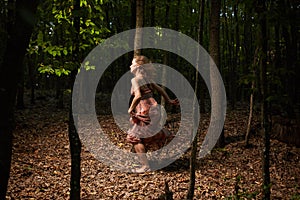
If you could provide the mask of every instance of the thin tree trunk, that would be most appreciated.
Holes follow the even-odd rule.
[[[245,20],[244,27],[244,31],[243,35],[244,39],[243,44],[244,51],[244,55],[245,59],[244,60],[243,65],[241,65],[242,74],[248,74],[249,69],[251,68],[250,65],[252,58],[252,40],[251,42],[252,34],[252,26],[251,19],[252,7],[247,4],[245,6],[245,11],[244,22]],[[245,88],[243,84],[240,89],[240,100],[243,101],[244,101]]]
[[[221,60],[221,65],[226,68],[229,66],[228,63],[228,50],[227,50],[229,46],[228,43],[228,23],[227,16],[228,12],[227,11],[227,7],[226,0],[223,0],[222,3],[223,8],[222,9],[222,16],[223,20],[221,22],[222,32],[220,37],[223,39],[223,44],[221,45],[222,49],[221,52],[222,52],[220,60]]]
[[[235,77],[234,70],[235,61],[234,56],[234,42],[235,44],[234,37],[234,31],[229,31],[227,26],[227,30],[228,46],[228,54],[229,52],[228,59],[229,78],[228,82],[229,86],[229,103],[232,108],[233,96],[235,95],[234,92],[234,86],[235,88],[234,81]],[[233,16],[232,18],[233,13],[228,8],[228,15],[227,22],[229,26],[229,27],[233,27]]]
[[[141,55],[142,41],[142,29],[141,29],[143,26],[143,0],[136,0],[136,28],[134,44],[134,55]]]
[[[255,85],[255,78],[254,80],[256,73],[256,69],[258,64],[259,58],[258,59],[259,52],[259,48],[257,48],[254,57],[252,71],[253,77],[251,85],[250,105],[249,111],[249,115],[248,120],[247,129],[245,137],[245,146],[248,147],[249,147],[249,141],[251,126],[253,116],[253,112],[254,96],[254,90],[256,86]]]
[[[151,14],[150,19],[150,26],[153,27],[155,26],[155,12],[156,4],[155,0],[151,0],[151,5],[150,16]]]
[[[256,8],[258,13],[260,13],[259,24],[260,30],[260,34],[258,38],[259,39],[259,43],[261,47],[261,53],[262,57],[260,60],[260,71],[261,93],[262,102],[261,107],[261,114],[262,126],[264,134],[263,141],[264,139],[264,146],[262,158],[263,185],[263,200],[269,200],[271,195],[270,184],[269,158],[270,150],[270,139],[268,114],[267,93],[267,80],[266,76],[267,64],[267,28],[266,15],[267,11],[266,4],[265,0],[257,2]]]
[[[165,91],[165,86],[163,85],[166,85],[166,71],[165,67],[163,67],[161,77],[162,75],[161,79],[162,77],[162,86],[161,86]],[[167,56],[168,56],[167,52],[164,52],[163,60],[163,64],[166,65],[167,65],[168,60]],[[161,125],[164,125],[162,124],[164,121],[165,118],[166,120],[166,116],[165,111],[164,113],[162,109],[161,112]],[[165,98],[164,100],[163,96],[161,96],[160,101],[160,105],[163,107],[165,107]]]
[[[216,65],[216,66],[220,68],[220,52],[219,41],[220,21],[220,12],[221,2],[218,0],[212,0],[211,2],[210,25],[210,41],[209,50],[210,54]],[[219,86],[218,81],[214,78],[216,78],[215,75],[211,69],[210,71],[210,80],[212,88],[212,107],[218,107],[222,105],[222,102],[219,101],[222,100],[218,98],[214,98],[214,93],[217,91],[217,87]],[[225,146],[225,142],[224,129],[222,129],[222,132],[219,138],[216,146],[220,148],[222,148]],[[218,110],[222,110],[220,109],[215,109]],[[215,95],[218,96],[216,93]],[[214,114],[218,115],[217,113]]]
[[[130,26],[132,29],[136,27],[136,8],[137,10],[136,5],[136,0],[131,0],[131,21]]]
[[[248,147],[249,147],[249,141],[251,126],[253,115],[253,105],[254,93],[253,91],[255,87],[255,82],[256,81],[252,80],[251,91],[250,100],[249,105],[250,103],[249,114],[247,126],[247,129],[245,139],[245,146]]]
[[[240,65],[240,57],[239,53],[240,49],[240,37],[239,28],[238,11],[238,1],[234,7],[234,17],[236,26],[235,31],[235,42],[236,46],[235,51],[235,64],[231,67],[232,71],[232,78],[231,76],[232,84],[232,93],[230,94],[231,98],[231,108],[234,109],[235,107],[236,100],[237,82],[237,69],[239,69]]]
[[[194,196],[195,185],[196,173],[195,175],[196,167],[196,158],[197,152],[198,134],[198,130],[194,130],[192,131],[197,133],[192,144],[191,154],[190,161],[190,179],[188,191],[186,200],[192,200]],[[199,11],[198,32],[198,42],[201,46],[202,45],[203,39],[203,23],[204,9],[205,3],[204,5],[205,0],[201,0]],[[199,67],[199,59],[200,61],[199,55],[200,49],[198,49],[196,66],[195,81],[195,98],[193,101],[193,105],[195,109],[195,105],[197,102],[197,95],[199,80],[199,75],[198,71]],[[195,119],[195,113],[193,113],[193,119]],[[193,121],[193,127],[195,127],[195,121]],[[194,108],[193,111],[195,110]]]
[[[229,30],[228,30],[230,26],[230,18],[227,16],[230,16],[230,12],[227,8],[227,5],[226,0],[224,0],[223,5],[224,3],[224,10],[223,14],[224,20],[224,24],[225,24],[223,29],[224,33],[224,39],[225,41],[223,46],[224,46],[225,51],[223,51],[224,57],[223,59],[224,61],[225,66],[223,67],[227,67],[230,71],[232,71],[232,38],[230,37]],[[231,97],[233,92],[233,88],[232,79],[233,74],[230,72],[229,74],[229,78],[228,83],[229,83],[228,87],[228,91],[230,99],[230,103],[231,101]],[[226,51],[226,55],[225,53]]]
[[[298,71],[299,72],[299,61],[297,57],[298,54],[299,56],[299,44],[298,40],[299,36],[299,1],[293,1],[289,0],[291,1],[285,1],[285,6],[283,7],[287,8],[287,14],[288,22],[287,27],[282,28],[287,32],[285,35],[285,39],[289,37],[289,46],[286,47],[287,55],[287,71],[290,71],[295,72],[296,75],[292,75],[287,81],[287,86],[286,90],[288,93],[288,95],[291,99],[293,104],[298,104],[299,107],[299,99],[297,99],[297,94],[300,95],[297,92],[297,88],[299,88],[299,79],[297,79],[297,76],[299,77],[299,73],[296,73]],[[294,111],[295,110],[288,110],[289,114],[292,115]]]
[[[80,194],[81,188],[80,184],[81,170],[80,166],[81,160],[80,156],[81,152],[81,142],[75,127],[73,118],[72,113],[72,100],[71,103],[69,113],[69,121],[68,128],[70,145],[71,161],[71,169],[70,190],[70,199],[73,200],[79,200],[80,198]],[[76,76],[72,75],[70,75],[74,77]]]
[[[274,29],[275,41],[275,68],[278,69],[279,69],[281,61],[280,45],[280,36],[279,32],[280,26],[279,22],[276,22]]]
[[[166,28],[168,28],[169,18],[169,12],[170,6],[169,8],[170,0],[167,0],[166,2],[165,19],[164,23]],[[162,70],[162,88],[165,89],[164,84],[165,86],[166,80],[166,70],[164,67]],[[166,65],[168,64],[168,54],[169,56],[168,52],[165,51],[163,57],[163,64]],[[164,108],[165,104],[165,100],[162,95],[161,97],[161,101],[160,103]],[[165,119],[165,116],[162,116],[162,119]],[[163,112],[162,113],[163,115]]]
[[[201,0],[200,7],[199,13],[200,11],[199,20],[199,24],[198,37],[199,43],[203,48],[204,34],[204,22],[205,4],[205,0]],[[205,83],[203,81],[199,81],[199,85],[200,101],[200,113],[205,113],[205,95]]]
[[[174,25],[174,29],[175,31],[179,31],[180,23],[180,13],[181,9],[180,8],[181,0],[178,0],[176,1],[176,5],[175,9],[176,8],[175,12],[176,12]],[[172,54],[170,56],[169,54],[170,61],[170,65],[179,66],[180,66],[180,60],[179,56],[176,56]],[[176,112],[176,108],[177,107],[173,106],[171,112],[174,113]]]
[[[73,200],[80,200],[80,194],[81,188],[80,184],[81,172],[81,166],[80,168],[81,160],[81,156],[80,158],[81,150],[81,142],[77,131],[75,127],[74,120],[72,113],[72,95],[71,93],[70,101],[68,130],[69,136],[70,147],[71,161],[71,167],[70,190],[70,199]],[[80,19],[77,15],[75,18],[74,16],[74,27],[76,31],[76,37],[74,43],[74,61],[75,63],[79,62],[80,58],[79,53],[80,39],[79,41],[80,23]],[[74,12],[78,12],[80,9],[80,0],[75,0],[74,5]],[[71,74],[71,81],[72,85],[74,83],[77,70],[73,70]]]
[[[131,4],[130,2],[131,9],[130,7],[131,12],[130,19],[130,28],[132,29],[136,28],[136,0],[130,0]],[[128,42],[130,42],[132,46],[134,46],[135,40],[135,35],[133,35],[130,37]],[[129,52],[128,55],[129,59],[132,59],[135,54],[135,51],[131,51],[133,52]]]
[[[35,80],[34,65],[36,65],[36,56],[34,55],[30,55],[29,59],[28,60],[28,70],[30,82],[30,87],[31,91],[30,98],[30,102],[31,104],[35,104]]]

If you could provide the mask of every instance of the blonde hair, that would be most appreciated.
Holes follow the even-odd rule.
[[[140,55],[136,55],[136,57],[135,55],[133,59],[135,59],[137,63],[141,65],[151,63],[150,58],[149,60],[146,56]]]
[[[136,55],[138,56],[134,56],[134,58],[137,64],[141,65],[138,69],[139,73],[143,74],[141,75],[148,79],[153,79],[155,77],[156,73],[156,71],[154,67],[151,63],[151,60],[145,56],[141,55]]]

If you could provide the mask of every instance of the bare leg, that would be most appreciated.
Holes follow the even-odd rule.
[[[149,170],[149,163],[145,154],[146,152],[146,150],[144,144],[140,143],[134,145],[135,152],[138,154],[140,161],[142,165],[143,166],[139,169],[135,171],[138,172],[143,172],[147,170],[148,168]]]

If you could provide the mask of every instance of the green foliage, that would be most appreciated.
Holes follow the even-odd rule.
[[[71,71],[63,68],[64,67],[58,68],[54,68],[50,65],[45,65],[47,66],[41,65],[38,69],[39,72],[43,74],[53,74],[58,76],[59,77],[63,75],[69,75]]]
[[[274,104],[279,98],[281,105],[286,100],[287,88],[291,85],[286,77],[296,77],[295,68],[286,65],[288,56],[288,44],[293,42],[292,31],[292,25],[296,23],[295,14],[296,10],[294,6],[288,6],[288,1],[267,1],[267,11],[257,12],[260,6],[257,1],[247,0],[240,1],[224,0],[221,7],[220,20],[220,71],[226,87],[229,85],[228,96],[236,96],[236,101],[248,99],[251,90],[251,82],[255,81],[256,85],[255,92],[259,90],[260,83],[259,78],[259,60],[262,56],[260,50],[256,56],[254,51],[259,47],[258,38],[260,32],[259,19],[263,16],[267,17],[268,50],[267,87],[271,96],[267,99]],[[133,28],[135,22],[132,10],[134,1],[126,0],[80,0],[80,9],[74,10],[74,1],[44,0],[38,9],[38,23],[27,52],[32,57],[37,58],[38,72],[47,73],[59,76],[66,76],[70,71],[78,69],[84,57],[97,45],[101,43],[110,36],[129,29]],[[177,30],[196,40],[199,21],[200,2],[195,0],[183,1],[164,1],[153,0],[144,2],[144,26],[164,27]],[[194,72],[181,60],[169,53],[168,65],[177,68],[194,86]],[[203,46],[207,51],[209,44],[210,1],[205,1],[203,40]],[[108,69],[104,79],[113,80],[124,72],[124,65],[128,65],[129,56],[115,63],[114,69]],[[164,62],[162,51],[158,50],[152,53],[147,50],[143,50],[148,57],[153,57],[155,62]],[[74,17],[79,17],[80,23],[80,29],[78,34],[74,26]],[[278,41],[275,41],[275,25],[278,26]],[[128,45],[127,41],[121,41],[116,45],[124,46]],[[73,54],[79,42],[79,55]],[[95,66],[85,65],[86,70],[93,70]],[[274,55],[279,57],[274,65]],[[257,75],[252,74],[253,68],[257,71]],[[184,51],[189,51],[188,45]],[[254,56],[258,58],[254,62]],[[1,37],[6,36],[1,33]],[[102,83],[107,82],[103,79]]]
[[[91,65],[90,65],[89,61],[87,61],[84,63],[84,67],[86,71],[91,70],[95,70],[96,67]]]
[[[40,61],[38,71],[41,73],[53,74],[58,76],[69,75],[71,71],[79,68],[79,64],[82,56],[78,55],[76,58],[79,60],[74,60],[74,42],[79,43],[79,50],[83,56],[97,45],[103,41],[109,31],[103,22],[104,18],[104,13],[102,7],[106,1],[102,0],[80,0],[80,10],[74,10],[73,2],[72,0],[62,1],[53,0],[55,1],[45,0],[38,9],[39,21],[37,28],[37,34],[33,36],[28,51],[29,55],[36,54],[45,58]],[[73,26],[75,17],[80,17],[80,31],[78,34]]]

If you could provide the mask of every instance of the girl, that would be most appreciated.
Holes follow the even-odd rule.
[[[160,127],[160,117],[161,119],[160,108],[156,101],[153,97],[153,91],[157,90],[156,91],[163,96],[167,103],[175,105],[179,105],[179,101],[177,99],[171,100],[165,91],[151,80],[155,73],[155,69],[150,63],[149,59],[145,56],[139,55],[141,56],[135,56],[132,61],[132,65],[130,67],[131,73],[133,73],[134,77],[131,81],[131,95],[133,95],[133,99],[128,110],[128,112],[131,116],[130,120],[133,125],[128,132],[127,138],[126,138],[128,142],[132,143],[135,151],[138,154],[142,167],[132,171],[138,173],[142,173],[150,170],[149,163],[145,154],[146,152],[145,144],[151,143],[159,141],[162,142],[172,135],[170,133],[167,129]]]

